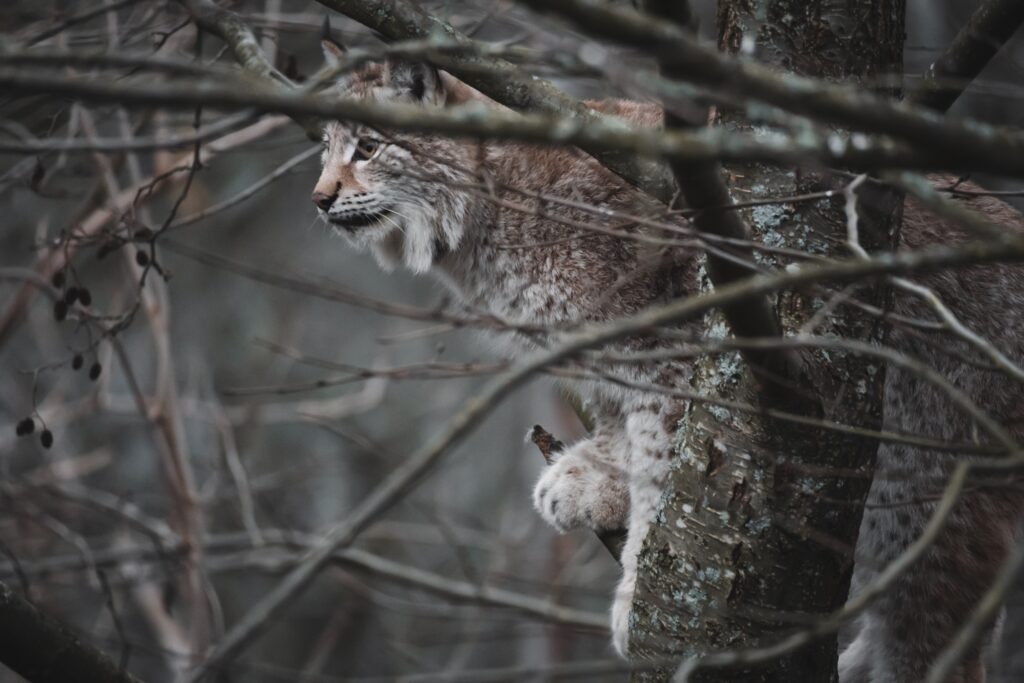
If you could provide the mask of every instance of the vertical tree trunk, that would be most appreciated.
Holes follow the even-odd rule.
[[[697,656],[725,649],[769,644],[814,617],[837,610],[847,597],[857,533],[878,442],[705,404],[693,404],[680,424],[678,454],[657,521],[640,557],[640,580],[631,618],[631,650],[637,658]],[[753,49],[757,58],[787,71],[873,87],[883,80],[890,89],[902,66],[904,0],[718,0],[719,47],[733,52]],[[813,351],[804,356],[812,379],[805,387],[819,418],[876,429],[880,426],[884,367],[875,361],[832,351]],[[848,258],[843,197],[814,202],[760,206],[744,213],[758,241],[836,258]],[[835,681],[837,640],[827,636],[793,654],[748,670],[707,670],[696,677],[708,681]],[[701,358],[691,388],[700,393],[758,405],[758,386],[737,353]],[[760,164],[729,168],[733,197],[797,195],[822,186],[821,176]],[[862,196],[861,242],[869,251],[894,247],[899,204],[892,196]],[[859,309],[839,303],[823,319],[815,332],[875,342],[884,338],[884,325]],[[786,335],[794,334],[818,309],[832,305],[834,292],[810,290],[781,294],[773,300]],[[875,281],[845,292],[876,306],[887,307],[888,289]],[[743,112],[721,112],[721,126],[760,131],[743,120]],[[705,318],[708,337],[728,334],[719,314]],[[667,672],[637,674],[637,680],[665,680]],[[779,259],[757,256],[764,265],[783,267]]]

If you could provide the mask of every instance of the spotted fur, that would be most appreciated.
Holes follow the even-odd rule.
[[[985,472],[972,480],[936,543],[861,620],[859,635],[840,657],[840,678],[843,683],[899,683],[920,681],[992,583],[998,569],[1017,541],[1024,504],[1024,491],[1015,472]],[[856,553],[854,593],[917,539],[933,512],[954,460],[946,454],[895,444],[880,445],[876,473],[862,521]],[[941,273],[921,278],[969,329],[983,336],[1020,366],[1024,364],[1024,270],[1018,265],[999,264]],[[890,345],[938,370],[1009,430],[1018,442],[1024,441],[1024,407],[1021,384],[1004,373],[989,369],[991,362],[951,334],[923,333],[896,325],[890,335]],[[943,394],[908,371],[891,367],[887,370],[884,404],[884,427],[962,443],[977,440],[972,421]],[[954,225],[939,221],[914,201],[907,200],[902,227],[904,248],[920,248],[930,244],[966,241],[969,237]],[[1024,216],[993,197],[963,198],[963,203],[1008,230],[1024,230]],[[951,680],[957,683],[984,682],[983,644],[970,653]],[[916,296],[898,294],[893,312],[909,318],[936,320],[928,304]],[[948,187],[956,181],[950,177],[932,177],[934,184]],[[968,182],[960,188],[979,192],[979,187]]]
[[[416,273],[432,271],[468,305],[510,322],[550,326],[619,318],[696,289],[697,275],[692,253],[582,229],[577,224],[597,224],[637,237],[650,236],[640,225],[604,220],[571,205],[541,201],[540,194],[641,216],[661,216],[659,207],[577,150],[378,132],[363,126],[331,123],[326,126],[323,171],[313,196],[324,217],[358,248],[371,251],[386,269],[402,264]],[[625,656],[638,554],[660,497],[684,403],[605,382],[585,381],[576,385],[597,421],[592,436],[568,447],[538,481],[532,498],[539,513],[557,529],[628,527],[628,538],[622,556],[623,576],[612,603],[612,629],[615,648]],[[870,610],[859,635],[840,662],[843,683],[917,681],[987,585],[1013,540],[1023,503],[1016,487],[996,486],[971,490],[935,549]],[[881,477],[874,484],[857,551],[859,582],[900,553],[920,532],[933,506],[927,500],[948,472],[950,458],[887,444],[879,452],[879,469],[910,468],[916,475],[904,479]],[[942,274],[926,279],[965,322],[1017,360],[1023,361],[1024,280],[1018,267],[990,266],[956,274]],[[448,75],[418,64],[371,65],[342,79],[336,89],[347,96],[447,106],[474,100],[498,107]],[[889,372],[885,398],[885,426],[963,441],[972,439],[971,424],[948,400],[912,376],[897,370]],[[1020,390],[1001,374],[963,367],[963,357],[972,352],[950,339],[941,340],[951,355],[911,334],[896,329],[893,343],[951,374],[974,399],[1011,424],[1020,416]],[[909,203],[903,230],[907,246],[956,238],[958,233]],[[636,382],[687,386],[692,370],[685,362],[623,370],[621,376]],[[615,100],[590,105],[645,127],[659,124],[659,107]],[[1022,228],[1021,216],[993,198],[970,202],[999,222]],[[551,337],[511,334],[500,341],[511,354],[548,342]],[[896,304],[899,314],[926,319],[934,317],[920,301],[902,295]],[[981,681],[976,652],[958,674],[964,683]],[[650,340],[629,340],[623,348],[644,348]]]

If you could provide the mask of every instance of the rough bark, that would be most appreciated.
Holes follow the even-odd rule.
[[[678,454],[656,524],[647,539],[640,559],[641,574],[631,620],[631,650],[637,658],[696,657],[718,651],[772,643],[807,619],[835,611],[847,597],[854,547],[877,445],[873,440],[784,424],[762,417],[694,404],[680,423]],[[837,3],[792,0],[719,0],[719,38],[722,49],[736,51],[756,39],[755,56],[769,64],[795,73],[857,83],[899,73],[902,61],[904,0],[853,0]],[[805,393],[817,416],[844,423],[877,428],[880,424],[884,368],[876,362],[844,354],[817,352],[807,355]],[[745,215],[757,238],[767,243],[825,255],[848,256],[842,197],[813,203],[756,207]],[[695,676],[701,681],[835,681],[837,640],[826,637],[794,653],[746,670],[705,670]],[[696,366],[693,390],[757,404],[759,386],[738,353],[702,358]],[[729,168],[733,196],[793,195],[820,187],[821,178],[791,169],[759,164]],[[892,196],[862,197],[861,207],[872,204],[878,209],[862,216],[861,243],[870,251],[894,246],[899,204]],[[884,326],[852,307],[837,306],[817,331],[870,342],[883,340]],[[820,290],[782,293],[773,301],[785,334],[792,334],[830,298]],[[872,281],[857,288],[856,297],[878,306],[887,305],[887,287]],[[735,112],[724,112],[721,126],[758,133]],[[728,330],[719,314],[706,316],[707,335],[720,337]],[[637,680],[666,680],[669,671],[637,673]],[[856,476],[826,476],[822,472],[852,473]],[[784,264],[758,257],[762,263],[776,267]],[[783,616],[799,614],[801,622]]]

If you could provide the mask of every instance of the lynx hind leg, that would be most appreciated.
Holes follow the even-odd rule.
[[[925,680],[932,666],[950,644],[997,577],[999,569],[1014,546],[1020,509],[1019,495],[1011,489],[977,489],[957,503],[942,532],[924,556],[899,577],[891,588],[876,599],[869,610],[866,631],[872,651],[871,683],[912,683]],[[859,542],[875,563],[884,566],[893,561],[915,539],[934,510],[934,504],[917,502],[928,490],[906,486],[901,489],[877,480],[868,501],[882,505],[866,509]],[[983,645],[979,644],[959,663],[949,680],[954,683],[984,683]],[[986,625],[986,642],[992,636],[993,625]]]
[[[617,652],[625,658],[628,654],[629,621],[638,573],[638,557],[659,503],[673,453],[676,422],[675,416],[682,413],[675,404],[648,404],[630,414],[626,421],[626,429],[630,442],[631,461],[630,474],[630,495],[631,503],[627,538],[621,557],[623,575],[616,589],[611,610],[611,625],[613,644]]]
[[[872,683],[871,673],[872,669],[872,663],[875,657],[870,638],[872,631],[866,619],[855,639],[840,654],[838,662],[839,683]]]
[[[540,515],[560,532],[582,527],[597,530],[621,529],[625,526],[630,505],[627,468],[628,444],[621,421],[605,420],[598,424],[593,437],[577,442],[560,454],[552,465],[543,472],[534,489],[533,502]]]

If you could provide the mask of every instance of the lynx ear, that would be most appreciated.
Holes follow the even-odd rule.
[[[342,44],[337,41],[332,37],[332,33],[329,16],[325,16],[321,31],[321,45],[326,66],[331,69],[335,68],[343,61],[346,50]]]
[[[388,60],[385,64],[385,82],[402,98],[433,105],[443,105],[445,101],[445,92],[439,73],[436,68],[425,63]]]

